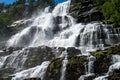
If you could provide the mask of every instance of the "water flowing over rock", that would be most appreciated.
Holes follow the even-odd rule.
[[[77,20],[72,17],[73,15],[69,12],[71,8],[70,2],[74,1],[70,0],[63,3],[57,4],[53,10],[54,11],[48,10],[51,8],[48,7],[41,13],[37,16],[33,18],[30,19],[32,22],[28,24],[30,25],[11,37],[7,42],[6,45],[6,49],[0,51],[0,71],[2,76],[0,76],[1,79],[8,78],[12,78],[12,80],[31,80],[35,79],[36,80],[38,79],[45,80],[94,80],[92,79],[99,80],[105,80],[112,77],[114,75],[110,73],[115,73],[119,72],[120,66],[120,49],[120,45],[114,45],[120,43],[120,29],[114,28],[110,24],[106,24],[102,22],[98,21],[94,22],[91,22],[92,21],[97,20],[95,19],[91,20],[90,22],[90,23],[83,24],[85,23],[78,23],[78,20]],[[91,13],[93,12],[94,14],[94,10],[91,10],[91,7],[87,5],[85,4],[91,4],[92,8],[94,8],[94,6],[91,0],[83,0],[81,4],[82,4],[80,10],[87,13],[87,12],[91,15],[95,15]],[[80,22],[89,21],[84,19],[85,20],[79,20]],[[84,17],[85,15],[84,16],[80,12],[80,17]],[[86,12],[85,10],[86,6],[88,7]]]
[[[9,40],[8,41],[6,45],[9,47],[11,46],[16,47],[34,47],[44,45],[52,47],[77,47],[81,49],[82,53],[88,52],[97,49],[102,48],[102,49],[107,46],[112,46],[110,45],[116,44],[120,42],[119,33],[119,29],[113,29],[111,25],[104,24],[101,22],[95,22],[87,24],[82,24],[80,23],[76,24],[75,19],[69,14],[70,2],[71,1],[68,1],[57,5],[52,12],[44,12],[36,17],[31,25],[31,26],[26,27],[25,29],[20,32],[16,34]]]

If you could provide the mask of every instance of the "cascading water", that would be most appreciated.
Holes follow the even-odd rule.
[[[9,56],[2,57],[4,56],[0,57],[0,68],[2,68],[5,62],[8,57]]]
[[[5,56],[6,60],[5,58],[4,64],[5,62],[4,67],[5,68],[10,68],[8,67],[13,68],[17,68],[18,71],[22,69],[24,69],[24,67],[23,67],[26,60],[27,60],[27,54],[28,56],[27,52],[28,54],[28,50],[23,49],[23,50],[14,51],[13,53],[7,56]],[[6,57],[7,57],[8,58],[6,58]]]
[[[112,58],[112,64],[109,68],[107,74],[105,76],[101,76],[94,79],[95,80],[108,80],[108,78],[109,74],[113,73],[114,70],[119,70],[120,68],[120,55],[113,55]]]
[[[14,80],[23,80],[27,78],[29,78],[33,77],[31,78],[36,77],[41,78],[41,80],[45,79],[44,78],[44,76],[48,66],[50,63],[49,61],[45,61],[47,62],[43,62],[40,66],[37,66],[33,68],[19,72],[13,75],[15,76],[11,79]]]
[[[66,67],[68,62],[67,56],[68,58],[67,53],[68,52],[63,52],[62,54],[64,55],[64,59],[62,63],[61,74],[60,80],[66,80],[65,77],[66,68],[68,67]]]
[[[93,56],[88,56],[88,64],[85,65],[86,70],[85,75],[81,75],[79,79],[77,80],[85,80],[85,78],[91,76],[95,75],[94,72],[94,61],[97,59]],[[87,68],[87,66],[88,66],[88,67]]]
[[[38,15],[31,25],[15,35],[9,40],[8,41],[6,45],[9,47],[11,46],[16,47],[33,47],[37,46],[44,45],[52,47],[77,47],[81,49],[82,53],[84,53],[94,50],[101,48],[99,49],[104,49],[104,47],[109,46],[113,45],[111,44],[116,44],[120,42],[119,34],[119,30],[115,29],[113,29],[111,25],[102,24],[101,22],[97,22],[91,23],[85,25],[80,23],[78,24],[76,24],[75,19],[71,18],[73,17],[69,15],[70,1],[68,1],[57,5],[52,12],[46,12],[46,9],[42,14]]]
[[[93,51],[99,49],[104,49],[104,47],[106,47],[110,46],[114,44],[118,44],[120,41],[120,30],[118,29],[113,29],[111,25],[104,24],[101,22],[95,22],[87,24],[77,23],[76,24],[76,20],[69,14],[70,2],[71,1],[66,1],[66,2],[58,4],[51,13],[50,11],[49,13],[49,8],[46,8],[45,11],[36,17],[35,16],[34,20],[31,25],[27,27],[18,33],[11,37],[11,39],[9,39],[6,45],[8,47],[36,47],[44,45],[46,46],[55,47],[76,47],[81,50],[82,54],[89,53],[87,52]],[[9,55],[4,57],[1,57],[0,63],[0,67],[5,66],[6,68],[9,67],[17,68],[19,72],[19,69],[24,69],[24,62],[26,61],[28,53],[23,49],[22,51],[16,51]],[[43,80],[46,70],[50,62],[44,62],[46,63],[42,63],[41,66],[34,67],[34,68],[30,69],[14,74],[16,76],[11,79],[13,80],[21,80],[30,77],[39,77]],[[85,76],[89,76],[90,74],[94,73],[93,67],[93,63],[94,63],[93,57],[90,57],[89,60],[88,65],[88,69],[86,73],[86,75],[82,76],[81,77],[79,80],[83,80]],[[67,57],[65,57],[65,58],[62,63],[63,63],[61,70],[61,75],[60,80],[65,80],[65,74],[67,62],[68,62]],[[102,79],[104,77],[96,79],[94,80],[97,80]],[[112,62],[116,62],[116,58],[115,60]],[[112,68],[116,66],[114,65],[113,65]],[[119,62],[118,58],[117,59]],[[110,67],[110,69],[109,72],[111,69]],[[18,57],[19,55],[19,59]],[[39,76],[38,74],[39,72]]]

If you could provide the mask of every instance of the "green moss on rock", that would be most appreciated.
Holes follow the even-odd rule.
[[[85,71],[85,63],[87,60],[86,56],[73,56],[75,57],[70,57],[68,58],[68,62],[66,72],[66,80],[79,80],[77,79],[81,76],[79,75],[83,75]]]
[[[111,54],[106,51],[95,51],[97,52],[92,52],[91,54],[96,57],[96,61],[94,63],[94,70],[96,74],[100,74],[107,73],[108,69],[111,64]]]
[[[61,70],[63,58],[59,58],[57,59],[56,59],[52,61],[51,62],[51,63],[48,67],[46,75],[45,79],[46,78],[45,80],[59,80],[61,75],[60,69]]]

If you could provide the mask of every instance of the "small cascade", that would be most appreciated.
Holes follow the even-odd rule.
[[[120,55],[112,55],[112,62],[113,64],[117,62],[120,62]]]
[[[47,62],[43,62],[40,66],[37,66],[33,68],[28,69],[17,73],[12,76],[15,76],[11,79],[14,80],[22,80],[28,78],[32,78],[37,77],[42,79],[40,80],[44,80],[44,78],[47,68],[50,63],[49,61],[45,61]]]
[[[88,57],[89,60],[88,65],[88,74],[94,74],[94,61],[97,59],[93,56]]]
[[[110,73],[111,75],[114,71],[115,70],[119,70],[120,68],[120,55],[112,55],[112,65],[110,66],[106,75],[95,78],[94,80],[108,80],[108,77]]]
[[[3,57],[3,56],[0,58],[1,62],[0,60],[1,68],[3,65],[3,68],[16,68],[17,70],[18,71],[22,69],[24,69],[24,65],[27,59],[28,53],[27,55],[28,51],[24,49],[21,50],[15,51],[11,54]]]
[[[63,52],[64,58],[63,62],[62,62],[61,75],[60,80],[66,80],[65,77],[66,69],[68,61],[67,56],[67,52]]]
[[[8,57],[8,56],[3,57],[5,56],[1,56],[0,59],[0,68],[2,68],[5,62]]]
[[[108,80],[107,76],[101,76],[94,79],[95,80]]]
[[[86,68],[85,75],[81,75],[79,79],[77,80],[85,80],[86,77],[92,76],[96,75],[94,73],[94,61],[97,59],[93,56],[88,56],[88,64],[85,65],[85,70]]]

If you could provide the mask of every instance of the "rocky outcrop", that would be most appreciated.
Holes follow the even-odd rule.
[[[68,63],[67,63],[65,76],[66,80],[78,80],[78,79],[80,76],[81,75],[85,74],[85,66],[84,68],[85,63],[87,60],[88,59],[84,56],[77,56],[79,57],[75,56],[73,57],[68,57]],[[44,80],[59,80],[61,75],[61,71],[63,58],[59,58],[57,59],[52,61],[47,70],[46,75],[46,79]]]
[[[69,47],[66,49],[62,47],[52,47],[42,46],[38,46],[40,47],[36,47],[26,48],[24,52],[19,54],[22,54],[20,55],[17,57],[15,62],[17,62],[21,61],[24,56],[21,56],[21,55],[26,54],[27,56],[27,60],[26,60],[24,65],[23,66],[23,70],[26,69],[34,67],[41,64],[44,61],[51,61],[51,62],[47,69],[46,75],[44,76],[45,80],[59,80],[62,74],[61,73],[61,69],[63,65],[64,56],[60,56],[64,53],[62,52],[66,52],[68,53],[68,57],[67,58],[68,62],[66,66],[65,76],[66,80],[78,80],[79,77],[83,75],[86,75],[87,70],[86,68],[88,68],[88,61],[89,63],[88,57],[90,56],[83,56],[85,55],[80,56],[76,56],[82,53],[81,52],[81,51],[73,47]],[[106,50],[98,50],[94,52],[91,52],[91,56],[92,55],[96,57],[96,59],[94,63],[94,71],[95,75],[87,76],[85,76],[84,80],[92,80],[97,76],[103,75],[104,74],[108,72],[109,67],[112,63],[111,62],[111,56],[117,54],[119,55],[120,49],[119,51],[120,45],[115,45],[109,48],[104,49]],[[6,63],[2,69],[0,71],[0,79],[3,80],[9,80],[11,78],[10,75],[16,72],[15,65],[12,69],[10,66],[6,65],[9,63],[9,58]],[[119,77],[119,70],[114,70],[112,75],[111,73],[109,77],[109,79],[114,78],[116,78],[115,79]],[[5,52],[9,52],[9,55],[13,54],[15,49],[16,52],[18,50],[19,52],[20,48],[10,48],[2,51]],[[27,80],[40,80],[40,78],[30,78],[28,79],[24,79]],[[14,65],[17,63],[13,63]],[[58,58],[59,57],[61,58]],[[86,64],[86,67],[85,66]],[[6,68],[7,67],[9,68]]]
[[[10,75],[14,73],[15,69],[13,68],[3,68],[5,69],[0,69],[0,80],[11,80],[11,76]]]
[[[45,80],[59,80],[61,75],[61,70],[63,58],[60,58],[53,60],[49,66],[48,67],[46,74]]]
[[[26,80],[42,80],[39,78],[29,78],[27,79],[23,79]]]
[[[71,5],[70,12],[73,17],[77,19],[77,22],[87,23],[93,21],[99,21],[103,20],[103,16],[101,12],[97,10],[96,3],[95,5],[94,0],[71,0]]]
[[[79,57],[75,56],[74,57],[70,57],[68,58],[68,62],[66,72],[65,76],[66,74],[66,80],[78,80],[78,79],[80,76],[85,74],[85,64],[87,61],[87,57],[85,56],[77,56]]]

